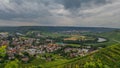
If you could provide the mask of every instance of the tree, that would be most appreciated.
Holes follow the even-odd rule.
[[[85,63],[84,68],[111,68],[109,66],[104,64],[99,60],[100,61],[92,62],[86,62],[86,65]]]
[[[1,46],[0,49],[0,57],[4,58],[6,54],[6,46]]]
[[[86,62],[86,65],[85,63],[84,68],[97,68],[94,62]]]
[[[4,68],[18,68],[19,66],[19,60],[15,59],[17,60],[11,61],[10,61],[7,63],[6,64]]]

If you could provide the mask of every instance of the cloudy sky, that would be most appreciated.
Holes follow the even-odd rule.
[[[0,26],[70,26],[95,27],[120,27],[120,0],[0,0]]]

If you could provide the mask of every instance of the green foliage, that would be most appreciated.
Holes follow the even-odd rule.
[[[86,62],[86,65],[85,63],[84,68],[96,68],[96,64],[93,62]]]
[[[107,65],[105,65],[99,60],[96,62],[86,62],[86,65],[85,63],[84,68],[111,68]]]
[[[17,60],[11,61],[9,61],[5,66],[5,68],[18,68],[19,66],[19,60],[15,59]]]
[[[1,46],[0,49],[0,57],[3,57],[1,58],[5,57],[6,53],[6,46]]]

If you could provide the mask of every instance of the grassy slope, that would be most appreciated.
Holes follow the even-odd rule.
[[[115,44],[117,45],[113,45],[106,48],[102,49],[99,51],[95,53],[85,57],[78,59],[80,60],[74,60],[76,61],[69,62],[64,65],[60,65],[53,67],[50,68],[84,68],[84,64],[86,64],[86,62],[98,62],[96,61],[100,60],[102,64],[107,65],[111,68],[119,68],[120,66],[120,44]]]

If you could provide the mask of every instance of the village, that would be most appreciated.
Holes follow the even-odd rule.
[[[70,44],[57,44],[56,42],[52,42],[55,40],[49,39],[45,39],[44,44],[42,44],[44,43],[40,44],[41,39],[31,38],[25,38],[23,37],[19,34],[18,33],[15,35],[14,36],[9,34],[10,33],[4,32],[2,33],[0,33],[0,44],[1,44],[0,46],[6,46],[6,60],[13,60],[17,58],[18,59],[21,61],[26,62],[30,61],[31,59],[39,55],[45,54],[48,53],[53,53],[57,51],[61,51],[63,53],[58,52],[54,54],[56,54],[69,58],[74,58],[80,56],[84,56],[88,54],[89,52],[93,51],[91,47],[92,46],[86,46],[85,48],[85,45],[82,49],[82,47],[75,48],[77,47],[71,47],[67,46]],[[41,57],[44,58],[46,61],[48,58],[44,56],[43,56]],[[51,58],[53,57],[49,57],[49,60]]]

